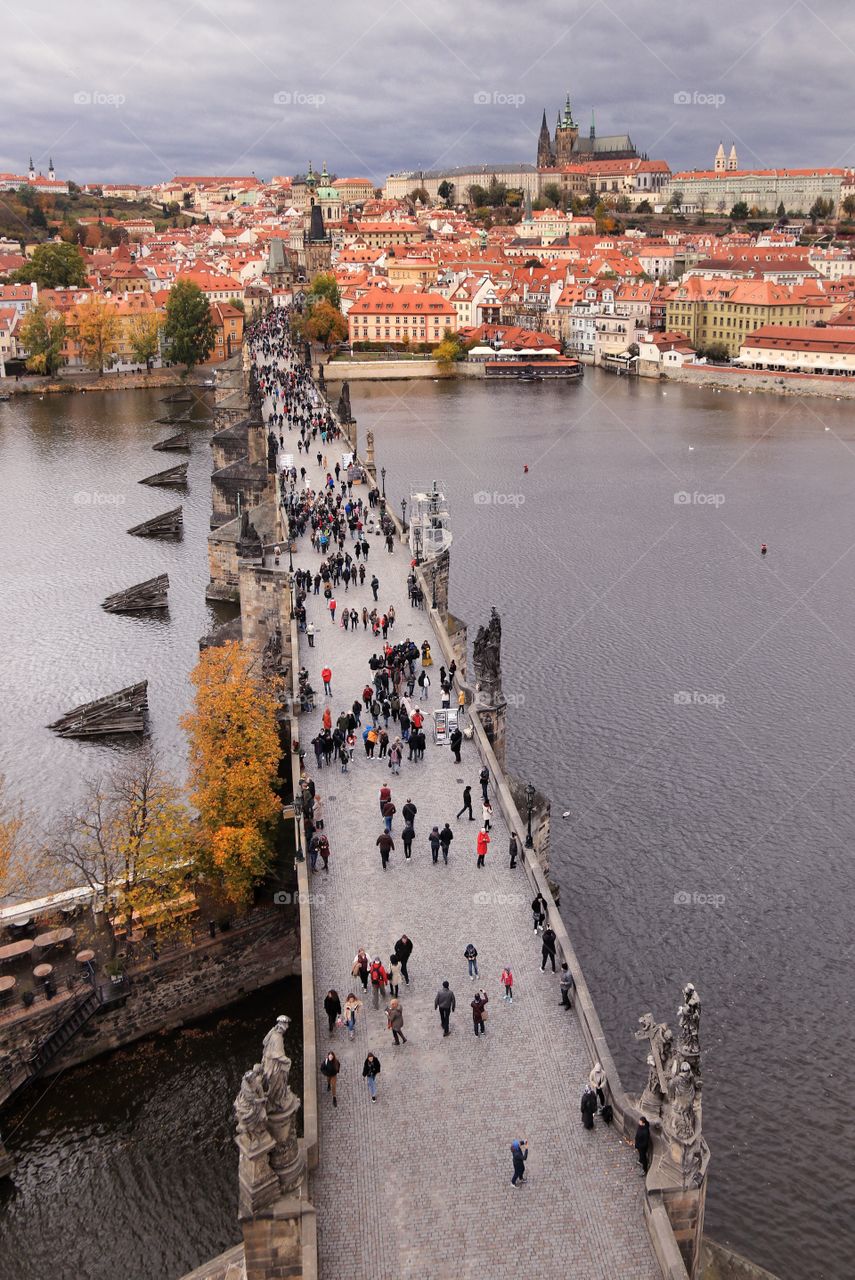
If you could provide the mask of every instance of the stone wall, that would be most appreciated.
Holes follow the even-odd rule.
[[[129,970],[129,993],[123,1004],[95,1017],[50,1065],[49,1073],[68,1068],[155,1032],[170,1029],[221,1008],[266,985],[300,973],[299,946],[296,915],[291,907],[258,908],[228,931]],[[82,992],[62,993],[50,1002],[39,1002],[13,1020],[8,1014],[0,1019],[0,1054],[11,1066],[23,1063],[30,1045],[44,1040],[69,1011]]]
[[[375,380],[400,380],[424,378],[436,379],[455,376],[453,365],[450,369],[429,358],[423,359],[379,360],[334,360],[324,365],[324,375],[327,382]]]
[[[810,396],[837,400],[846,399],[855,400],[855,378],[827,377],[820,375],[807,375],[772,373],[735,368],[731,366],[696,366],[688,365],[681,368],[669,369],[664,375],[668,380],[742,393],[749,392],[771,392],[783,395]]]

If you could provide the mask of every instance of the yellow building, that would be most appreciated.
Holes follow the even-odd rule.
[[[670,286],[666,295],[665,327],[668,331],[686,334],[692,346],[699,350],[715,343],[723,345],[731,357],[738,356],[744,337],[761,326],[795,327],[805,324],[805,302],[803,297],[797,297],[785,286],[765,281],[720,279],[712,280],[691,277],[681,283]]]

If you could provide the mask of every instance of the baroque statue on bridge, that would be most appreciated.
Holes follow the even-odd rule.
[[[476,684],[484,702],[494,702],[501,694],[501,621],[497,610],[493,606],[489,622],[486,627],[479,627],[473,647],[473,662]]]
[[[275,1025],[267,1034],[264,1040],[261,1066],[266,1086],[268,1107],[273,1111],[288,1110],[290,1101],[289,1075],[292,1064],[285,1050],[284,1037],[290,1024],[290,1019],[285,1015],[277,1017]]]
[[[245,1135],[253,1145],[269,1136],[267,1121],[267,1106],[261,1064],[256,1064],[253,1068],[245,1073],[242,1079],[239,1092],[234,1103],[234,1112],[238,1135]]]

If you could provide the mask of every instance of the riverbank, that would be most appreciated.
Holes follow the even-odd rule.
[[[176,368],[154,370],[150,373],[140,372],[107,373],[100,375],[83,373],[47,378],[26,376],[19,379],[8,377],[0,380],[0,393],[12,396],[50,395],[143,389],[178,388],[214,389],[213,368],[206,366],[194,369],[189,375]]]
[[[791,373],[775,373],[723,365],[686,365],[681,368],[670,368],[662,371],[661,380],[708,388],[718,391],[772,393],[785,396],[811,397],[836,400],[855,400],[855,378]]]

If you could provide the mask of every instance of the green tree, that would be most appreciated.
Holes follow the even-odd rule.
[[[232,297],[228,299],[228,304],[245,314],[245,304],[243,298]]]
[[[28,354],[26,366],[30,372],[51,376],[64,362],[62,348],[66,335],[66,325],[62,316],[54,310],[49,310],[44,304],[40,303],[27,312],[22,322],[20,330],[20,343]]]
[[[615,207],[616,211],[624,213],[630,212],[632,208],[631,202],[628,196],[622,195],[616,200]]]
[[[166,305],[166,318],[164,328],[164,336],[167,353],[171,360],[184,364],[188,372],[195,366],[206,359],[215,345],[215,337],[208,300],[198,286],[187,280],[178,280],[170,290]]]
[[[445,203],[446,207],[450,207],[451,201],[454,191],[454,184],[444,180],[438,185],[438,195]]]
[[[744,201],[737,201],[733,206],[730,213],[731,219],[735,221],[743,221],[748,218],[749,213],[748,204]]]
[[[636,210],[637,213],[643,213],[648,214],[652,213],[652,207],[650,203],[646,198],[637,205]]]
[[[842,203],[842,207],[845,214],[850,218],[855,217],[855,195],[850,194],[845,197]]]
[[[422,186],[413,189],[409,194],[409,198],[413,204],[417,201],[419,201],[426,206],[430,200],[429,194],[425,188]]]
[[[670,205],[673,211],[678,211],[682,208],[683,202],[683,195],[682,191],[678,190],[672,193],[670,200]]]
[[[783,201],[780,201],[777,210],[777,216],[779,220],[784,218],[786,215],[786,209]]]
[[[809,218],[812,223],[832,216],[834,209],[834,205],[832,200],[818,197],[814,202],[809,211]]]
[[[318,302],[326,299],[336,310],[340,310],[341,301],[339,287],[335,277],[332,273],[319,273],[312,279],[309,289],[307,300],[309,311]]]
[[[470,204],[473,208],[480,208],[485,206],[488,202],[486,189],[479,184],[471,184],[467,189],[467,194]]]
[[[543,268],[543,263],[538,257],[531,257],[526,259],[523,265],[527,268],[535,267],[538,268]]]
[[[456,333],[446,330],[443,339],[434,350],[433,354],[435,359],[444,366],[449,366],[454,362],[463,359],[466,354],[467,348],[461,337]]]
[[[28,261],[15,273],[14,278],[21,282],[34,282],[41,288],[78,287],[86,284],[86,272],[85,261],[77,245],[64,243],[51,243],[38,246]]]
[[[552,207],[557,207],[561,203],[562,195],[561,186],[556,182],[545,183],[542,189],[542,194]]]
[[[161,318],[159,314],[153,312],[141,314],[133,318],[129,326],[128,335],[135,362],[146,365],[157,357],[159,350],[159,338],[161,326]]]
[[[722,363],[729,360],[729,350],[725,343],[719,342],[713,342],[699,350],[697,354],[711,361],[718,363]]]

